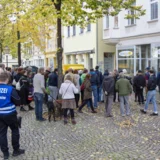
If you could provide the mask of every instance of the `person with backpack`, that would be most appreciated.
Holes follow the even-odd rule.
[[[95,69],[95,73],[96,73],[98,77],[98,81],[97,94],[97,101],[100,102],[101,102],[102,90],[102,83],[103,79],[102,72],[99,71],[99,66],[96,66]]]
[[[94,109],[92,101],[92,91],[90,79],[91,79],[91,75],[89,74],[87,74],[85,79],[83,83],[84,87],[84,96],[83,101],[78,110],[79,113],[83,113],[82,110],[83,107],[88,103],[90,103],[90,106],[92,110],[92,113],[97,113]]]

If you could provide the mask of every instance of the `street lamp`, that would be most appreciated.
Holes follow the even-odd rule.
[[[10,50],[8,46],[7,45],[4,49],[4,52],[6,56],[6,65],[8,68],[8,57]]]

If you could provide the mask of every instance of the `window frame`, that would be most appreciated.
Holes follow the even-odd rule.
[[[70,37],[70,26],[67,26],[67,37]]]
[[[76,25],[73,25],[72,30],[73,28],[73,36],[76,36]]]
[[[158,13],[159,13],[159,5],[158,5],[159,3],[158,3],[158,0],[150,0],[150,19],[151,21],[157,20],[159,17],[158,17]],[[157,14],[155,18],[154,15],[155,13],[154,13],[155,12],[153,7],[153,13],[152,13],[152,5],[157,3]],[[152,14],[153,14],[153,15]],[[152,18],[153,17],[153,18]]]

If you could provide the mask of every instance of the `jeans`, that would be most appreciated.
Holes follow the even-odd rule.
[[[43,94],[41,93],[34,93],[35,108],[35,112],[36,118],[38,120],[44,119],[42,118],[42,114],[43,108],[42,110],[43,102]]]
[[[121,115],[125,115],[125,111],[126,109],[126,115],[130,115],[130,111],[129,100],[129,96],[119,96],[120,102],[120,109]],[[125,109],[124,108],[125,105]]]
[[[97,86],[91,86],[94,99],[94,108],[97,108],[98,104],[97,106],[97,95],[98,97],[97,92]],[[88,103],[87,106],[90,107],[91,107],[90,103]]]
[[[12,145],[14,150],[18,150],[20,146],[19,143],[20,136],[19,132],[18,123],[17,117],[17,113],[16,112],[8,115],[0,115],[0,143],[1,149],[4,154],[7,153],[8,153],[8,148],[7,133],[8,128],[9,126],[12,132]]]
[[[97,101],[100,102],[101,102],[102,90],[102,86],[98,87],[97,88]]]
[[[88,103],[90,104],[92,111],[94,111],[92,100],[92,98],[84,100],[79,108],[79,111],[81,111],[84,106]]]
[[[151,90],[153,91],[148,91],[147,94],[145,106],[145,112],[148,108],[148,106],[150,102],[152,102],[154,109],[154,113],[157,113],[158,112],[157,108],[156,99],[156,90]]]

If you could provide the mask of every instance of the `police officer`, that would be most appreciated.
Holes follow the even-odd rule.
[[[7,130],[9,126],[12,132],[12,140],[13,152],[13,156],[17,156],[21,154],[24,154],[25,150],[20,149],[19,141],[20,137],[19,131],[18,124],[17,114],[15,105],[20,105],[20,99],[15,89],[11,86],[7,85],[8,82],[10,77],[8,73],[4,71],[0,73],[0,141],[1,151],[3,152],[5,160],[9,158],[8,144],[7,139]]]

